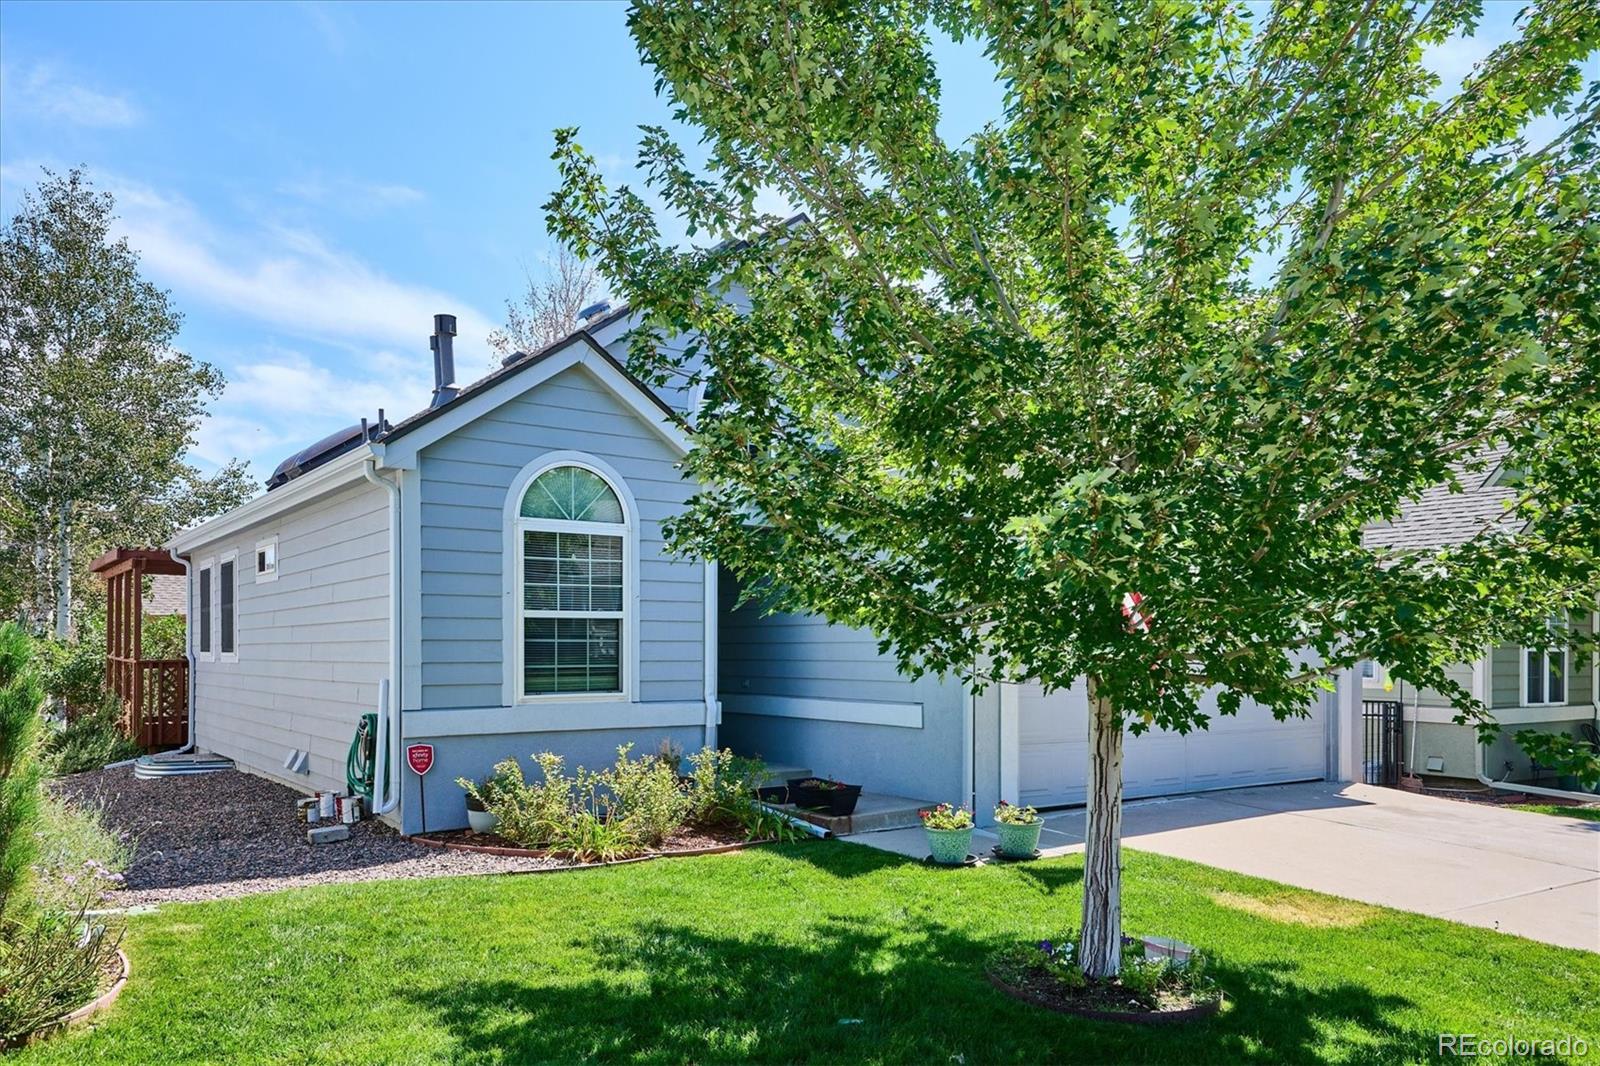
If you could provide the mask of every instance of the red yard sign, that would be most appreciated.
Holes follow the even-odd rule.
[[[419,743],[410,745],[406,748],[407,763],[414,772],[419,775],[424,775],[430,770],[434,760],[434,747],[430,744]]]

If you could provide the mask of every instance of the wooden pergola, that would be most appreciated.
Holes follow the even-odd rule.
[[[185,567],[163,550],[123,548],[108,552],[91,563],[91,571],[101,575],[107,582],[106,663],[106,684],[117,696],[122,706],[121,727],[128,737],[147,750],[181,745],[187,743],[189,670],[187,658],[147,659],[142,656],[143,579],[146,575],[185,575]]]

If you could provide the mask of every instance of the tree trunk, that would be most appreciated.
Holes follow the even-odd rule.
[[[1087,789],[1086,838],[1083,885],[1083,910],[1079,952],[1084,975],[1095,979],[1116,977],[1120,970],[1121,910],[1121,876],[1120,853],[1123,774],[1123,731],[1117,723],[1110,700],[1099,695],[1094,677],[1088,679],[1089,716],[1088,735],[1090,753]]]
[[[56,549],[57,555],[56,563],[54,625],[56,639],[64,641],[69,638],[71,627],[71,564],[69,519],[70,515],[70,505],[64,501],[60,506],[57,522]]]

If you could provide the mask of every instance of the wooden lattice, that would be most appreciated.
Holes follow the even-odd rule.
[[[117,695],[122,707],[121,728],[134,742],[148,749],[180,746],[187,742],[189,665],[186,659],[146,659],[142,657],[142,585],[145,574],[183,574],[183,566],[164,552],[144,549],[119,549],[97,559],[91,568],[107,580],[106,686]]]

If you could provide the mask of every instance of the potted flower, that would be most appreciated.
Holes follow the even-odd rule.
[[[494,832],[499,823],[499,819],[492,809],[500,797],[505,786],[513,784],[506,775],[497,771],[478,781],[459,777],[456,782],[466,793],[467,818],[470,829],[475,833],[486,834]]]
[[[919,811],[932,858],[936,863],[944,865],[961,865],[967,860],[974,827],[973,813],[963,807],[942,803],[935,808]]]
[[[1036,809],[1030,806],[1020,807],[1002,800],[994,809],[994,817],[999,838],[999,848],[1001,855],[1007,858],[1030,858],[1037,852],[1043,821]]]

